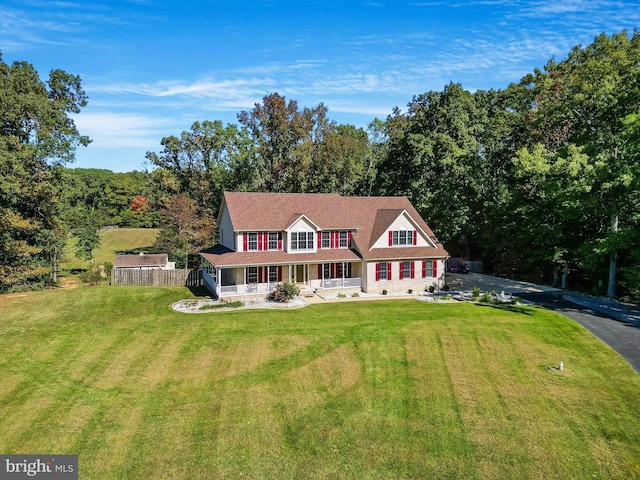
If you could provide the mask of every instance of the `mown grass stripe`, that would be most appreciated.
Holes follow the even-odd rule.
[[[80,454],[82,478],[108,479],[131,478],[482,478],[490,476],[526,478],[640,478],[636,459],[640,456],[640,379],[620,358],[575,324],[554,314],[535,308],[506,309],[465,305],[431,305],[410,300],[311,306],[297,311],[238,311],[227,314],[183,315],[169,310],[172,302],[190,295],[187,289],[173,288],[111,288],[36,293],[37,303],[12,304],[9,312],[0,299],[1,376],[12,393],[0,400],[0,449],[11,453],[23,446],[35,451],[67,449]],[[564,373],[549,368],[559,355],[566,356]],[[24,333],[41,340],[37,359]]]

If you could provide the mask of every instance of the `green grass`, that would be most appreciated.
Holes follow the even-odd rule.
[[[429,304],[411,300],[400,300],[317,305],[295,310],[244,310],[193,315],[172,312],[170,303],[192,296],[185,288],[101,287],[0,296],[0,453],[78,453],[81,479],[356,478],[387,479],[411,478],[640,479],[640,376],[618,355],[577,324],[554,313],[530,307],[503,307],[467,304]],[[561,373],[555,367],[561,359],[566,367]]]
[[[160,229],[142,228],[120,228],[116,229],[106,230],[101,233],[101,244],[99,248],[94,251],[94,259],[96,266],[105,262],[113,262],[115,255],[119,252],[133,251],[150,247],[154,242]],[[66,270],[75,269],[90,269],[90,262],[79,259],[75,257],[75,246],[77,243],[77,238],[72,238],[67,241],[62,268]]]

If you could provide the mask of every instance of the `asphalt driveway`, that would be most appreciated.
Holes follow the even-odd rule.
[[[476,287],[480,288],[484,292],[496,291],[498,293],[504,292],[513,294],[515,296],[520,296],[525,293],[561,292],[560,289],[524,282],[476,273],[461,274],[457,273],[446,273],[446,283],[453,290],[471,290]]]

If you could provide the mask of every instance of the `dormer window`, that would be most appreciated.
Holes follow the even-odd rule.
[[[290,236],[291,238],[291,250],[312,250],[314,247],[314,232],[299,231],[301,232],[291,232]]]
[[[415,230],[400,229],[395,231],[389,231],[389,246],[397,246],[416,245],[417,238]]]

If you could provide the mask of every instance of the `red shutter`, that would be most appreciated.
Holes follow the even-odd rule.
[[[263,273],[263,269],[262,267],[258,267],[258,283],[263,283],[262,280]]]
[[[433,260],[433,276],[436,277],[437,277],[437,260]]]
[[[411,273],[411,279],[414,279],[415,277],[415,265],[413,261],[411,261],[410,269]]]
[[[423,260],[422,263],[422,278],[426,278],[426,265],[427,261],[425,260]]]
[[[417,231],[414,230],[413,233],[413,245],[417,245]]]
[[[284,249],[282,247],[282,232],[278,232],[278,250],[282,251],[280,250]]]
[[[400,262],[399,265],[399,279],[402,280],[404,279],[404,270],[403,266],[404,262]]]
[[[262,234],[263,240],[263,250],[268,250],[268,233],[264,233]]]
[[[318,279],[322,279],[322,274],[323,266],[322,264],[318,264]]]
[[[243,251],[247,251],[248,249],[248,235],[249,234],[245,233],[243,235]]]
[[[262,251],[263,249],[263,235],[262,233],[258,233],[257,236],[257,244],[258,251]]]
[[[352,278],[352,263],[348,263],[347,266],[347,278]]]
[[[387,278],[388,280],[392,280],[391,269],[392,264],[390,261],[388,264],[388,274]]]
[[[348,245],[347,243],[348,248],[351,248],[352,234],[352,233],[350,230],[348,233]]]
[[[332,232],[332,248],[338,248],[339,244],[338,233],[336,230],[336,232]]]
[[[317,249],[321,249],[322,247],[322,232],[317,232]]]
[[[389,246],[392,246],[393,242],[393,233],[394,232],[390,231],[388,232],[389,236],[388,242]]]
[[[278,266],[278,282],[281,282],[282,280],[282,266]]]
[[[376,281],[379,281],[380,279],[380,264],[378,263],[376,263]]]

